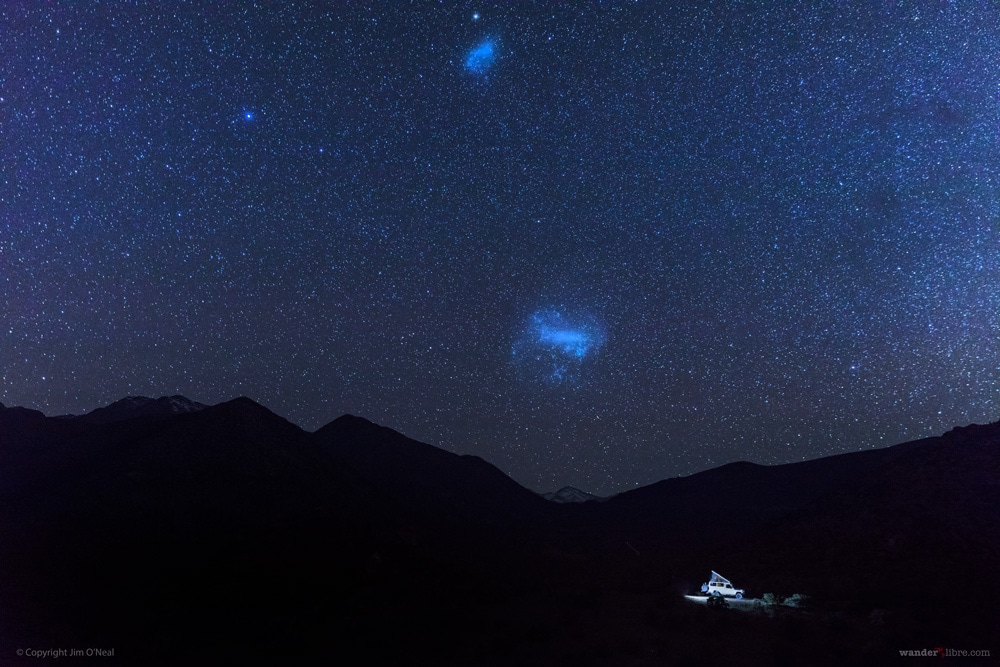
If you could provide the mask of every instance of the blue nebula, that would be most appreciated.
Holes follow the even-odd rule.
[[[582,383],[587,359],[595,354],[605,342],[604,330],[592,317],[580,315],[567,315],[556,309],[539,310],[531,316],[524,331],[513,346],[512,359],[522,377],[549,385],[563,385],[578,386]]]
[[[465,68],[476,74],[485,74],[492,66],[496,58],[496,48],[493,40],[489,39],[482,42],[470,51],[465,61]]]

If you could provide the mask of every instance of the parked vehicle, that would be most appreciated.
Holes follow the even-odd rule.
[[[701,593],[712,596],[732,597],[738,600],[742,600],[745,593],[744,589],[736,589],[729,580],[723,577],[713,570],[709,582],[702,584]]]

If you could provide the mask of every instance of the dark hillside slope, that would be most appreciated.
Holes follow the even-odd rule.
[[[729,558],[747,564],[747,575],[758,579],[763,586],[810,593],[842,605],[888,610],[915,638],[937,636],[937,641],[960,645],[978,633],[1000,631],[1000,585],[995,576],[996,563],[1000,563],[1000,424],[956,429],[943,436],[896,446],[897,456],[761,530],[754,538],[735,546]]]
[[[46,474],[65,463],[70,454],[62,445],[70,438],[86,430],[84,426],[67,421],[48,418],[41,412],[18,407],[0,407],[0,494],[0,498],[9,497],[15,490],[24,486],[37,476]]]
[[[409,438],[359,417],[345,415],[312,434],[334,461],[356,471],[364,479],[394,501],[412,523],[414,541],[429,538],[460,544],[469,540],[485,539],[509,543],[509,532],[513,531],[520,541],[538,539],[546,529],[551,528],[555,515],[553,505],[515,482],[491,464],[476,456],[461,456]]]
[[[443,665],[658,664],[774,664],[883,664],[904,647],[988,648],[1000,630],[994,569],[1000,560],[1000,425],[974,426],[899,446],[774,467],[738,463],[631,491],[601,502],[555,504],[520,486],[480,458],[455,455],[355,417],[345,416],[310,435],[247,398],[192,411],[156,408],[152,414],[128,414],[148,401],[117,406],[115,419],[48,418],[31,410],[0,408],[0,658],[26,646],[114,646],[128,664],[203,664],[235,659],[242,664],[270,664],[293,655],[393,665],[407,659]],[[715,611],[685,600],[714,568],[754,595],[803,593],[812,599],[804,610]]]
[[[160,419],[117,422],[83,432],[60,447],[84,453],[71,468],[61,466],[5,500],[0,522],[0,559],[6,582],[4,604],[35,645],[99,645],[110,640],[168,650],[172,634],[187,637],[191,647],[227,642],[259,645],[253,629],[293,622],[293,617],[327,601],[324,591],[354,587],[360,569],[380,545],[393,542],[399,530],[382,499],[350,471],[330,465],[305,432],[248,399],[238,399],[196,412]]]
[[[903,646],[922,640],[960,647],[1000,633],[1000,586],[993,573],[1000,560],[1000,424],[955,429],[945,435],[886,448],[773,467],[736,463],[682,479],[664,481],[586,508],[596,512],[580,518],[582,526],[605,541],[607,549],[625,552],[625,541],[639,553],[652,577],[660,576],[652,563],[663,563],[660,572],[670,571],[676,593],[696,593],[712,568],[723,573],[754,597],[766,592],[807,595],[837,613],[869,615],[890,627]]]
[[[784,516],[856,480],[869,471],[880,468],[901,455],[904,450],[891,448],[852,453],[786,465],[764,466],[746,462],[736,462],[686,477],[670,479],[618,495],[599,505],[587,507],[615,533],[640,543],[675,544],[679,542],[703,544],[724,543],[743,537]]]

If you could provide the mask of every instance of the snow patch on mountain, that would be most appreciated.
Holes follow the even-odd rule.
[[[595,500],[601,500],[602,498],[571,486],[566,486],[557,491],[539,494],[545,499],[557,503],[580,503]]]
[[[119,400],[105,407],[97,408],[79,419],[93,423],[110,423],[139,417],[176,415],[194,412],[204,409],[206,405],[193,401],[181,395],[159,397],[155,399],[142,396],[130,396]]]

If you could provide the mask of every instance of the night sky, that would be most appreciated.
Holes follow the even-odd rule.
[[[530,488],[546,491],[567,484],[604,494],[738,460],[776,464],[894,443],[1000,417],[1000,8],[997,2],[722,2],[556,3],[38,2],[4,2],[0,27],[0,401],[56,414],[85,412],[128,395],[180,394],[210,404],[245,394],[310,431],[348,411],[453,451],[482,456]]]

